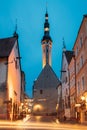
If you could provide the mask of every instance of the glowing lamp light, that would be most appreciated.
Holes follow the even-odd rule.
[[[85,99],[85,97],[83,96],[81,96],[81,100],[84,101]]]
[[[50,29],[47,27],[46,26],[45,31],[48,31]]]
[[[86,104],[87,102],[87,96],[85,100],[86,100]]]
[[[22,106],[25,104],[21,103],[21,107]]]
[[[28,109],[28,112],[31,112],[31,109]]]
[[[43,109],[42,105],[38,104],[36,104],[33,109],[35,111],[39,110],[43,110]]]
[[[82,105],[80,104],[75,104],[75,107],[80,107]]]
[[[56,105],[56,110],[58,110],[59,104]]]

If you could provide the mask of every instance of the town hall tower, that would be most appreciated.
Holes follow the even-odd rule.
[[[42,42],[42,53],[43,57],[42,55],[43,65],[42,64],[43,68],[46,64],[49,64],[51,67],[51,55],[52,41],[50,35],[50,28],[48,20],[48,15],[47,10],[45,16],[44,30],[44,35],[41,42]]]
[[[48,14],[46,10],[45,18],[44,29],[44,35],[41,41],[42,47],[42,59],[43,63],[42,61],[43,68],[41,72],[37,78],[34,82],[33,87],[33,96],[34,100],[33,105],[33,114],[38,115],[55,115],[56,113],[56,107],[58,100],[57,101],[58,96],[57,87],[59,86],[60,82],[56,75],[51,66],[51,55],[52,41],[50,35],[48,18]]]

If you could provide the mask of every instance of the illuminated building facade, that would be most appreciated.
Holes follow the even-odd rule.
[[[65,63],[64,68],[62,66],[62,70],[64,71],[65,69],[65,72],[63,72],[62,73],[62,98],[64,99],[64,96],[66,100],[67,92],[68,91],[70,92],[69,96],[70,94],[70,119],[75,119],[75,117],[77,121],[81,123],[87,123],[87,15],[84,15],[83,19],[78,32],[74,46],[72,50],[73,54],[69,64],[67,64],[67,68],[66,67],[66,63],[63,58],[63,63]],[[66,84],[68,85],[69,85],[69,88],[67,88],[67,91],[64,91],[64,89],[66,89]],[[63,105],[64,110],[64,112],[66,108],[64,106],[66,105]],[[68,76],[67,74],[66,71],[66,68],[68,72]],[[69,55],[67,55],[67,58],[69,58]],[[66,77],[68,77],[69,80],[68,81]],[[63,79],[65,79],[65,81],[64,81]],[[63,83],[66,82],[66,83],[67,84]],[[63,99],[64,103],[65,103],[65,102]]]
[[[83,123],[87,123],[87,15],[84,15],[83,18],[82,22],[79,29],[75,43],[73,49],[75,53],[76,67],[76,90],[77,94],[76,107],[77,105],[76,109],[77,115],[76,115],[79,121],[79,122]]]
[[[21,84],[21,72],[20,57],[18,43],[18,35],[15,32],[16,36],[15,34],[13,37],[8,38],[0,39],[0,119],[8,119],[13,120],[17,118],[18,114],[19,107],[20,103]]]
[[[62,104],[62,108],[60,110],[62,114],[61,113],[61,118],[65,117],[64,116],[68,118],[68,120],[71,116],[70,109],[71,104],[70,103],[70,90],[71,86],[70,81],[70,72],[69,65],[73,56],[73,52],[68,50],[66,50],[65,46],[63,49],[62,56],[62,60],[61,75],[61,79],[62,87],[61,85],[62,89],[61,87],[62,91],[62,102],[61,100]]]

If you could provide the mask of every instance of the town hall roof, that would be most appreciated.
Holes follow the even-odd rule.
[[[57,88],[60,84],[60,81],[55,73],[52,68],[49,64],[46,64],[44,68],[42,70],[36,81],[36,84],[39,84],[36,86],[43,88],[50,88],[48,87],[52,88],[51,87]]]
[[[15,37],[9,37],[11,38],[6,38],[0,39],[0,56],[1,58],[6,57],[8,57],[9,56],[12,49],[15,43],[15,41],[18,39]]]

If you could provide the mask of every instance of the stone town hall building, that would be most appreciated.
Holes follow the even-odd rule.
[[[42,54],[43,68],[37,79],[34,83],[33,88],[33,95],[34,101],[33,110],[33,114],[40,115],[52,115],[56,114],[56,106],[58,102],[57,99],[58,99],[57,95],[58,96],[57,88],[60,83],[60,82],[56,75],[51,66],[51,52],[52,44],[52,40],[49,33],[50,33],[49,31],[50,27],[49,29],[48,15],[47,10],[45,16],[44,31],[44,35],[41,42],[42,44]]]

